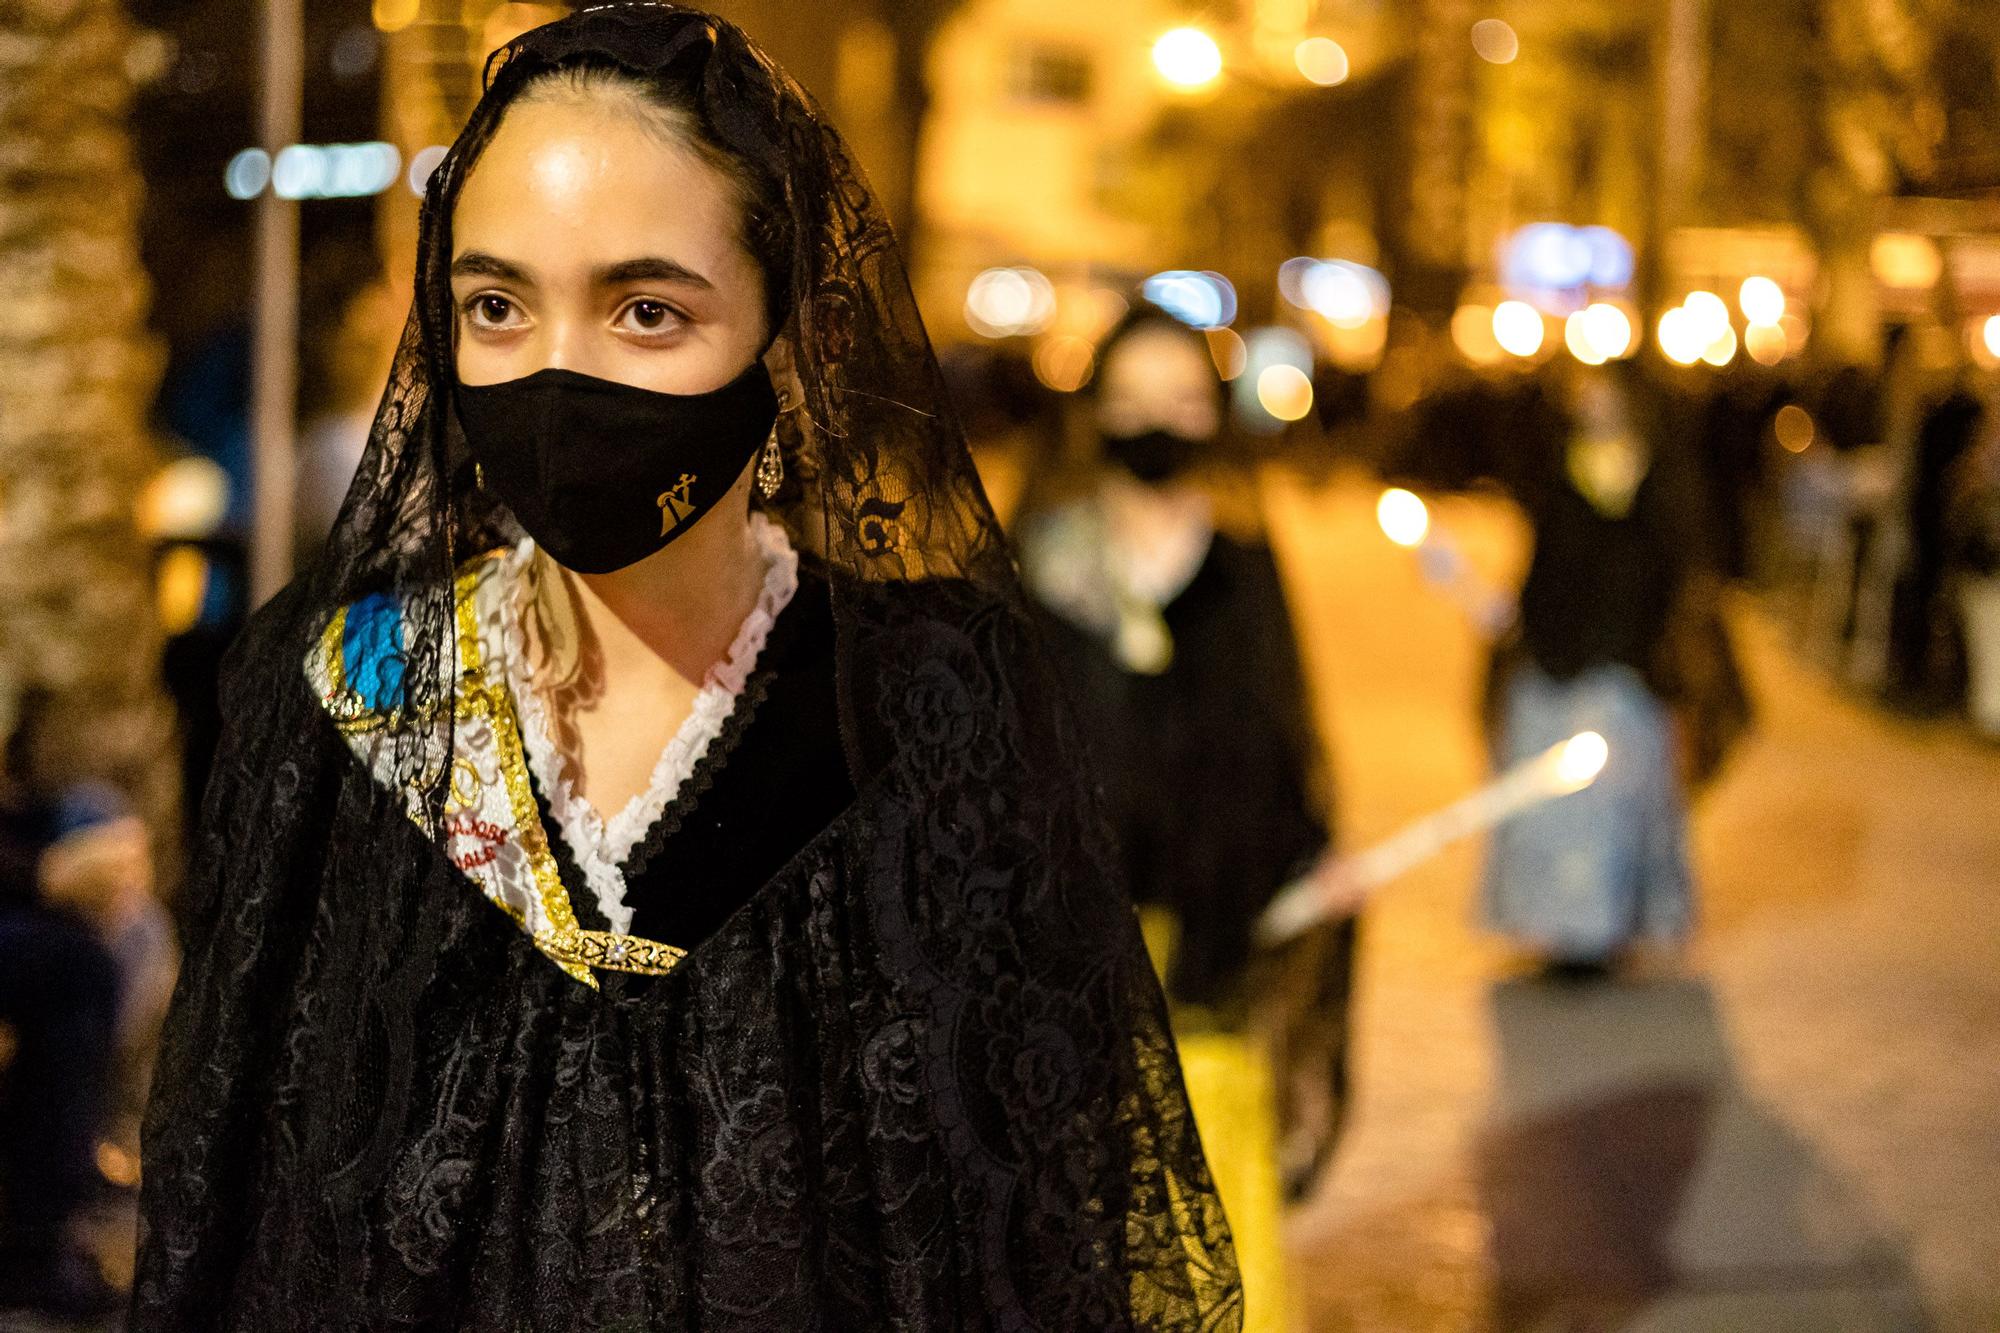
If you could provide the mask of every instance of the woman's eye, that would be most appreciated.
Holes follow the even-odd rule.
[[[662,301],[640,298],[628,304],[621,313],[620,323],[631,331],[646,334],[669,333],[685,322],[679,313]]]
[[[508,297],[489,293],[473,297],[466,305],[468,315],[475,326],[485,328],[497,328],[506,326],[517,310],[514,304]]]

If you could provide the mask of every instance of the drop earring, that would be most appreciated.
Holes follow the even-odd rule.
[[[759,494],[763,499],[768,500],[774,497],[784,479],[784,467],[775,425],[763,449],[757,467],[755,480]]]

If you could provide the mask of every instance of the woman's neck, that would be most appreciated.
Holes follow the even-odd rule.
[[[1206,527],[1211,521],[1211,504],[1207,493],[1197,485],[1180,479],[1154,485],[1108,470],[1100,480],[1099,499],[1110,528],[1112,540],[1123,545],[1152,546],[1165,534],[1170,541],[1188,529]]]
[[[765,560],[749,524],[747,488],[737,488],[670,545],[638,563],[607,574],[573,574],[578,612],[601,647],[605,674],[615,681],[632,669],[642,676],[663,664],[685,680],[699,684],[711,668],[724,657],[760,595]],[[542,580],[544,590],[571,580]]]

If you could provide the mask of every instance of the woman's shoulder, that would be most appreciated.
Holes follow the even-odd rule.
[[[392,720],[404,713],[423,692],[409,674],[413,663],[423,659],[418,636],[430,637],[441,657],[466,626],[476,626],[491,592],[506,574],[508,547],[478,553],[456,567],[448,599],[440,586],[377,589],[328,606],[295,608],[285,620],[283,638],[323,707],[344,729]],[[448,672],[448,659],[433,664]]]

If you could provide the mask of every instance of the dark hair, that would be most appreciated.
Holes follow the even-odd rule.
[[[521,86],[514,103],[573,99],[586,100],[603,95],[626,96],[642,106],[648,127],[664,140],[689,149],[728,178],[735,187],[742,214],[742,242],[760,268],[764,279],[769,337],[778,334],[790,312],[793,229],[783,180],[772,165],[729,143],[706,111],[702,93],[703,61],[691,55],[654,72],[637,72],[608,57],[586,53],[534,72]]]

